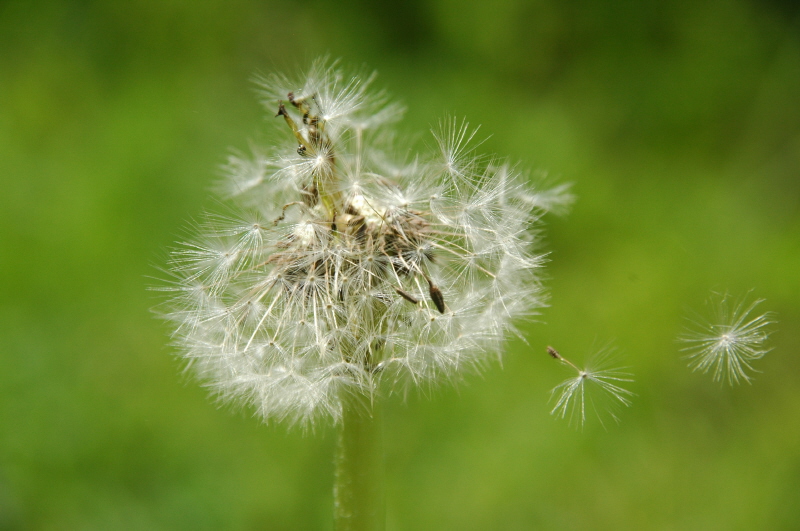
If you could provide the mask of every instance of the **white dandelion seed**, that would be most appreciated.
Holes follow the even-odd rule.
[[[464,122],[447,121],[436,135],[439,155],[396,158],[390,143],[394,136],[385,126],[397,119],[402,109],[370,91],[371,77],[348,76],[335,66],[318,60],[305,78],[295,81],[276,75],[263,82],[264,103],[279,119],[282,139],[271,147],[253,149],[252,160],[240,154],[231,157],[225,171],[229,184],[223,188],[242,212],[240,220],[215,218],[199,229],[200,236],[173,252],[170,269],[174,279],[166,317],[174,323],[174,339],[181,353],[198,375],[225,400],[252,405],[265,420],[282,420],[307,425],[319,418],[342,419],[343,399],[353,394],[372,397],[386,379],[390,390],[408,385],[452,380],[499,357],[507,334],[517,332],[514,321],[532,314],[545,303],[539,274],[544,258],[536,252],[541,236],[536,222],[549,205],[563,205],[566,189],[533,190],[511,165],[478,159],[469,143],[475,133]]]
[[[608,417],[619,423],[618,409],[623,406],[630,406],[633,393],[620,385],[633,382],[632,374],[624,371],[625,368],[613,368],[608,365],[611,350],[603,349],[593,356],[585,368],[581,368],[562,356],[552,347],[548,346],[547,351],[549,355],[577,373],[551,390],[551,396],[555,398],[555,404],[550,413],[559,418],[568,418],[571,424],[584,426],[588,415],[596,416],[604,427],[603,418]]]
[[[754,361],[760,359],[771,350],[765,345],[770,333],[769,326],[774,324],[770,312],[754,316],[756,307],[764,301],[760,298],[748,303],[748,295],[735,302],[727,293],[723,294],[714,293],[709,301],[713,314],[713,320],[709,321],[698,317],[693,320],[693,324],[679,337],[680,341],[689,344],[681,350],[689,353],[685,356],[689,361],[689,368],[705,373],[712,372],[714,381],[726,380],[730,385],[737,384],[742,380],[750,383],[752,377],[749,373],[756,372],[752,365]]]

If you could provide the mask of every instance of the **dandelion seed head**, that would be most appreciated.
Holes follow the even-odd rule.
[[[223,170],[228,183],[223,189],[237,215],[200,225],[197,236],[174,251],[169,267],[174,278],[165,316],[173,322],[175,343],[196,372],[223,400],[251,405],[264,419],[309,425],[319,419],[341,419],[343,398],[352,392],[371,397],[384,388],[391,391],[455,380],[499,357],[507,334],[518,333],[514,322],[532,314],[546,303],[539,276],[544,260],[536,251],[539,235],[535,226],[546,202],[531,199],[560,193],[533,190],[511,165],[485,162],[474,154],[473,131],[465,122],[445,121],[437,134],[438,154],[413,156],[410,163],[395,156],[387,126],[396,119],[401,109],[370,88],[372,77],[349,75],[329,61],[317,61],[305,77],[294,81],[279,75],[261,81],[264,103],[282,125],[276,145],[252,149],[252,155],[233,154]]]
[[[711,372],[715,381],[726,381],[731,385],[744,381],[750,383],[754,369],[752,363],[761,358],[771,350],[766,344],[770,334],[770,325],[775,323],[770,313],[757,314],[756,309],[764,299],[750,300],[749,295],[736,300],[728,294],[713,293],[708,302],[711,308],[712,315],[711,320],[698,316],[693,317],[691,325],[678,339],[687,345],[682,349],[686,354],[691,369],[705,373]]]

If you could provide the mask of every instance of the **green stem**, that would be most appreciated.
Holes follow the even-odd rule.
[[[382,433],[382,425],[379,407],[362,396],[353,396],[345,399],[342,422],[335,464],[334,507],[334,527],[336,531],[383,531],[385,527],[385,511]]]

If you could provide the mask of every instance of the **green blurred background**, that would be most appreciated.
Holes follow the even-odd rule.
[[[230,147],[242,148],[272,125],[254,97],[253,74],[300,69],[322,54],[379,70],[378,84],[409,107],[400,129],[430,144],[426,131],[446,114],[464,116],[489,138],[482,147],[574,184],[577,201],[569,216],[547,218],[551,304],[538,322],[525,327],[529,345],[512,341],[505,363],[454,388],[386,400],[386,451],[389,530],[658,529],[800,529],[800,11],[795,1],[693,0],[653,3],[623,1],[419,0],[379,3],[362,0],[298,1],[0,1],[0,530],[258,530],[331,529],[333,429],[304,435],[213,404],[167,347],[169,328],[149,313],[159,299],[146,288],[190,219],[215,205],[211,190]],[[754,384],[730,388],[688,371],[675,339],[684,326],[687,308],[701,309],[712,289],[762,297],[779,322]],[[634,404],[607,431],[593,421],[580,432],[549,416],[548,392],[568,374],[544,353],[548,343],[575,359],[612,340],[636,375]]]

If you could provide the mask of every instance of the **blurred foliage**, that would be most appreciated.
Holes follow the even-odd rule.
[[[379,83],[409,107],[401,128],[421,144],[431,142],[423,133],[447,114],[465,116],[489,138],[483,147],[573,184],[578,201],[569,216],[548,219],[552,305],[529,329],[528,344],[513,341],[505,363],[455,389],[387,400],[386,428],[389,529],[797,529],[800,525],[800,357],[800,13],[795,2],[714,0],[664,2],[495,0],[491,2],[326,0],[299,2],[224,1],[30,2],[8,0],[0,3],[0,530],[131,529],[330,529],[333,429],[305,435],[214,406],[170,354],[167,327],[148,312],[159,300],[145,290],[190,218],[215,204],[209,192],[229,146],[242,147],[271,120],[257,104],[250,81],[255,73],[299,69],[323,53],[380,71]],[[753,386],[723,387],[687,369],[675,341],[688,308],[699,308],[712,289],[764,297],[780,323]],[[577,432],[548,416],[548,392],[565,374],[543,351],[547,343],[577,359],[613,340],[636,376],[634,405],[606,432],[596,422]]]

